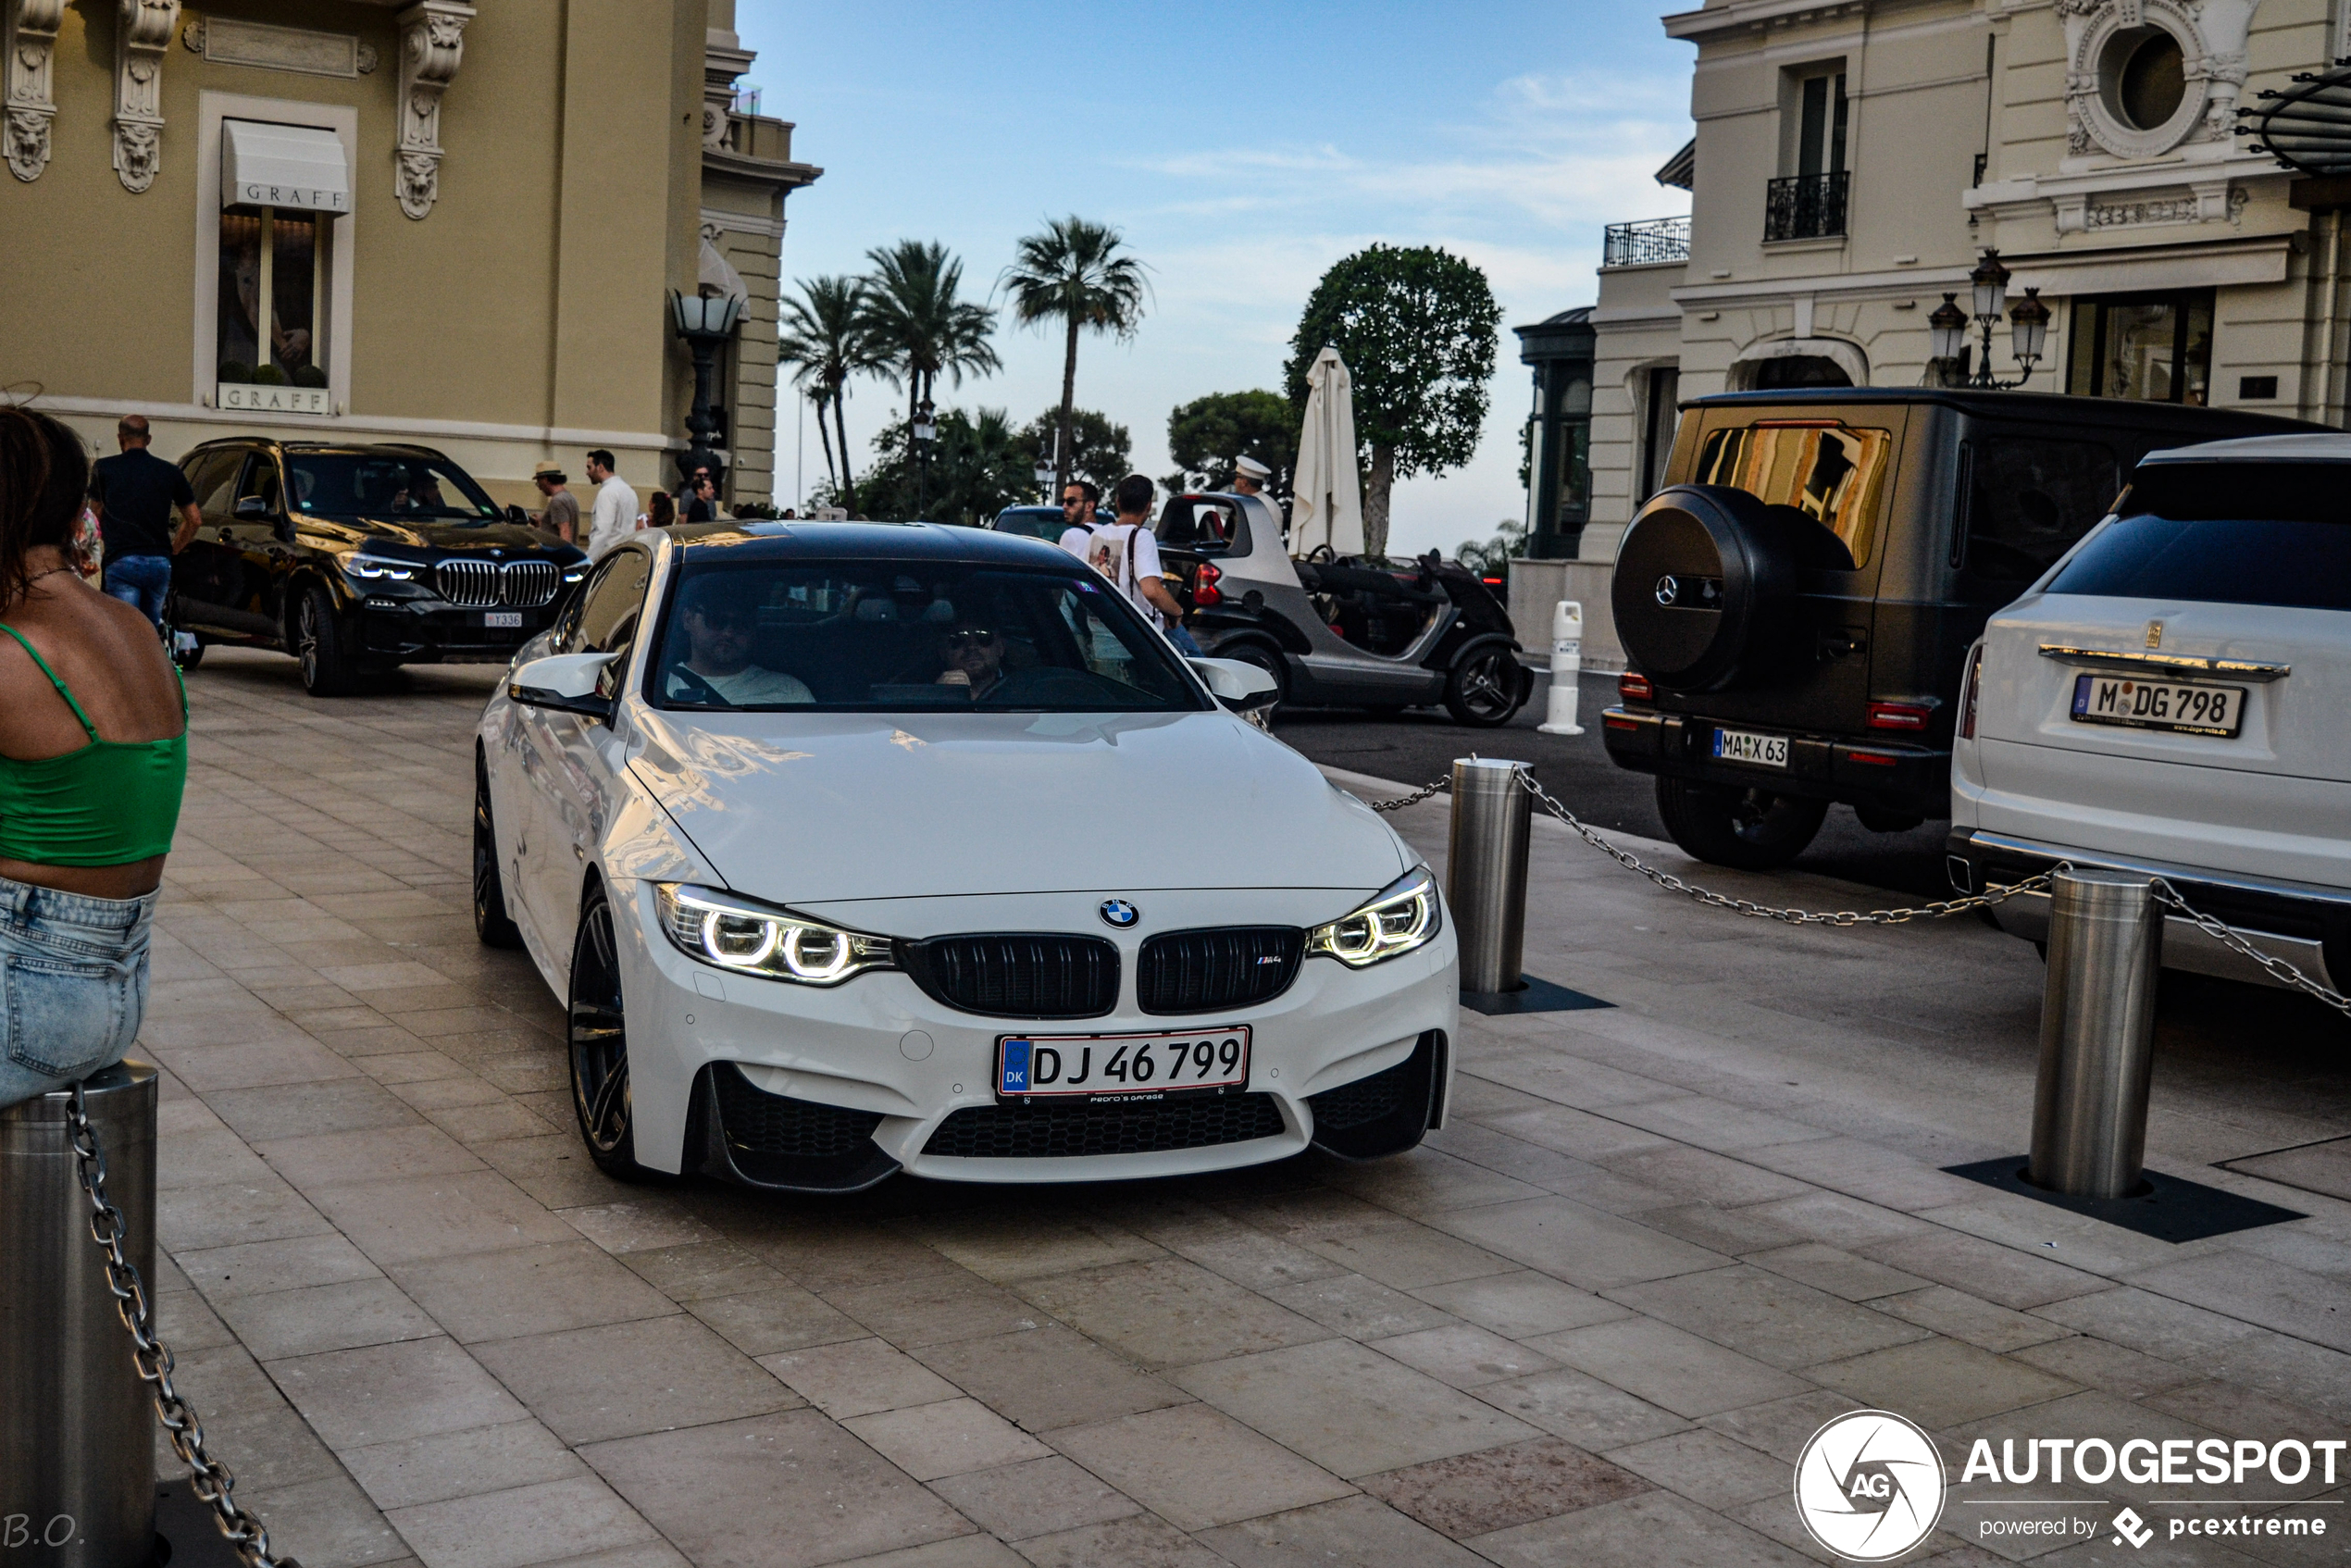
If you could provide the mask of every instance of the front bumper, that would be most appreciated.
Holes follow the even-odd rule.
[[[1714,785],[1743,789],[1756,788],[1919,817],[1940,817],[1948,811],[1950,752],[1913,740],[1805,735],[1771,724],[1724,723],[1700,716],[1611,706],[1602,712],[1603,740],[1612,761],[1625,769]],[[1788,765],[1785,769],[1716,760],[1711,753],[1714,732],[1724,728],[1788,737]]]
[[[520,646],[545,631],[553,624],[561,595],[545,604],[529,608],[503,607],[473,608],[457,606],[440,600],[370,597],[362,601],[357,611],[361,646],[367,656],[408,663],[487,659],[504,664]],[[519,625],[494,625],[493,619],[515,617]]]
[[[1965,895],[2030,878],[2060,864],[2165,877],[2191,905],[2245,934],[2257,947],[2293,964],[2309,977],[2339,992],[2351,979],[2351,890],[2228,875],[2180,865],[2076,850],[1981,830],[1957,829],[1947,840],[1947,872],[1955,890]],[[2169,968],[2275,987],[2278,980],[2182,915],[2167,915],[2161,944],[2162,964]],[[2050,898],[2038,892],[2016,895],[1991,910],[2001,930],[2044,945],[2048,940]]]
[[[850,1191],[900,1171],[949,1181],[1035,1182],[1139,1178],[1228,1168],[1285,1158],[1315,1144],[1351,1158],[1407,1149],[1443,1116],[1459,991],[1450,924],[1428,947],[1358,972],[1323,956],[1306,959],[1289,988],[1272,1001],[1207,1015],[1142,1014],[1133,1000],[1134,954],[1151,934],[1214,925],[1310,924],[1350,908],[1352,896],[1285,890],[1153,893],[1149,924],[1114,936],[1122,955],[1122,996],[1106,1016],[1048,1022],[982,1017],[936,1002],[902,972],[880,971],[827,989],[727,973],[687,957],[661,936],[650,883],[616,884],[616,901],[637,911],[622,940],[637,1160],[653,1169],[697,1170],[762,1187]],[[1000,1102],[992,1086],[1000,1035],[1158,1032],[1239,1025],[1251,1027],[1250,1076],[1244,1092],[1090,1107]],[[1083,930],[1103,894],[1070,893],[995,899],[989,927],[972,925],[968,900],[942,929]]]

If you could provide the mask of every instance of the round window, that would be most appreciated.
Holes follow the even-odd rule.
[[[2178,111],[2186,95],[2185,59],[2181,43],[2169,31],[2152,25],[2119,31],[2105,48],[2100,71],[2102,93],[2110,115],[2133,131],[2153,131],[2166,125]]]

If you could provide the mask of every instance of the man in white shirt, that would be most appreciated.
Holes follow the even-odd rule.
[[[641,507],[636,491],[616,474],[613,453],[600,449],[586,454],[586,472],[596,487],[590,533],[585,546],[591,560],[602,557],[638,528]]]
[[[686,656],[665,679],[665,691],[671,698],[691,702],[703,699],[697,684],[727,704],[747,707],[814,703],[814,692],[798,678],[752,663],[749,656],[759,626],[756,596],[728,581],[728,573],[699,575],[686,584],[679,623],[688,646]]]
[[[1258,496],[1279,508],[1265,488],[1274,475],[1268,466],[1245,454],[1235,458],[1234,492],[1246,496]]]
[[[1075,526],[1065,530],[1060,541],[1063,547],[1086,561],[1127,596],[1148,624],[1181,631],[1182,607],[1163,582],[1157,540],[1147,525],[1155,489],[1149,478],[1134,473],[1121,481],[1113,493],[1117,521],[1103,527]]]

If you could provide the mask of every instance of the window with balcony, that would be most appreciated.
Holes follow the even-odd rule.
[[[2075,299],[2072,307],[2072,328],[2069,342],[2068,391],[2075,395],[2204,404],[2208,402],[2215,291],[2206,289]]]
[[[1847,102],[1844,68],[1840,63],[1790,75],[1785,113],[1791,135],[1783,158],[1784,174],[1771,181],[1767,205],[1767,242],[1839,237],[1846,232]]]

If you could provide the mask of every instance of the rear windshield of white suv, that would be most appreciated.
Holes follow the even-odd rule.
[[[2117,521],[2092,539],[2049,585],[2048,592],[2084,596],[2158,599],[2351,611],[2351,464],[2153,464],[2137,470]]]

